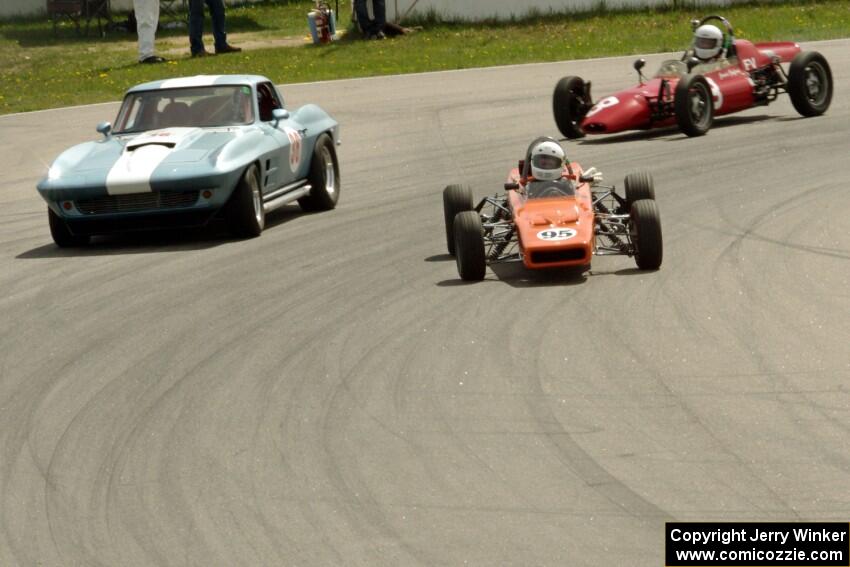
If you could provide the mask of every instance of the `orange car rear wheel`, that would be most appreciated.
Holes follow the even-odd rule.
[[[479,214],[475,211],[465,211],[458,214],[454,220],[454,235],[456,246],[456,259],[458,272],[463,280],[472,281],[479,281],[484,278],[486,270],[486,260],[483,233],[483,226]]]
[[[454,223],[457,214],[464,211],[469,211],[473,209],[473,199],[471,189],[468,185],[452,184],[444,188],[443,195],[444,214],[448,254],[455,255]]]
[[[648,199],[642,199],[633,203],[630,212],[630,225],[629,230],[631,239],[635,249],[634,255],[637,266],[643,270],[655,270],[660,267],[663,257],[663,246],[660,216],[656,201]]]
[[[624,182],[626,206],[626,210],[630,210],[632,203],[642,199],[655,200],[654,183],[651,173],[647,171],[638,171],[626,175]]]

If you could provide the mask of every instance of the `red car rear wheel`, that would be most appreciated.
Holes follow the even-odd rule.
[[[821,115],[827,110],[831,102],[833,90],[833,84],[831,70],[825,58],[819,52],[801,52],[795,56],[789,69],[788,80],[788,91],[793,105],[799,114],[807,117]]]

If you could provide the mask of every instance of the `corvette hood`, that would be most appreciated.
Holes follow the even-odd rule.
[[[164,129],[145,132],[136,136],[128,138],[125,145],[126,151],[132,151],[147,145],[158,145],[170,148],[180,147],[182,149],[189,147],[200,137],[204,134],[204,130],[197,128],[174,127]]]
[[[198,128],[168,128],[135,135],[117,135],[95,142],[89,142],[72,147],[57,158],[51,167],[47,178],[38,184],[40,189],[84,188],[106,187],[108,194],[136,193],[150,191],[152,180],[180,177],[180,172],[191,172],[195,175],[200,171],[214,172],[217,157],[225,146],[244,133],[238,128],[204,129]]]
[[[106,183],[109,194],[137,193],[150,190],[152,177],[158,168],[166,168],[172,164],[185,164],[200,161],[233,139],[234,133],[226,131],[207,131],[197,128],[169,128],[145,133],[126,141],[123,150],[107,174]]]

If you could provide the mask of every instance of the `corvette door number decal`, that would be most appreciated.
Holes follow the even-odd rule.
[[[284,129],[289,139],[290,143],[289,165],[293,174],[297,171],[301,161],[302,145],[302,135],[297,131],[291,128],[287,127]]]
[[[553,241],[558,241],[567,240],[574,237],[577,233],[576,230],[568,228],[563,228],[559,229],[549,229],[538,232],[537,237],[542,240]]]

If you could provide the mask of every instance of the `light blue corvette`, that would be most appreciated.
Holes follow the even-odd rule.
[[[74,146],[58,156],[36,188],[47,203],[51,234],[58,247],[87,245],[91,235],[168,227],[202,225],[221,214],[238,237],[254,237],[263,231],[266,213],[296,200],[305,211],[334,209],[339,197],[340,177],[335,147],[339,142],[337,122],[318,106],[309,104],[289,112],[275,86],[266,77],[243,75],[185,77],[142,84],[127,91],[114,128],[107,122],[96,127],[104,138]]]

